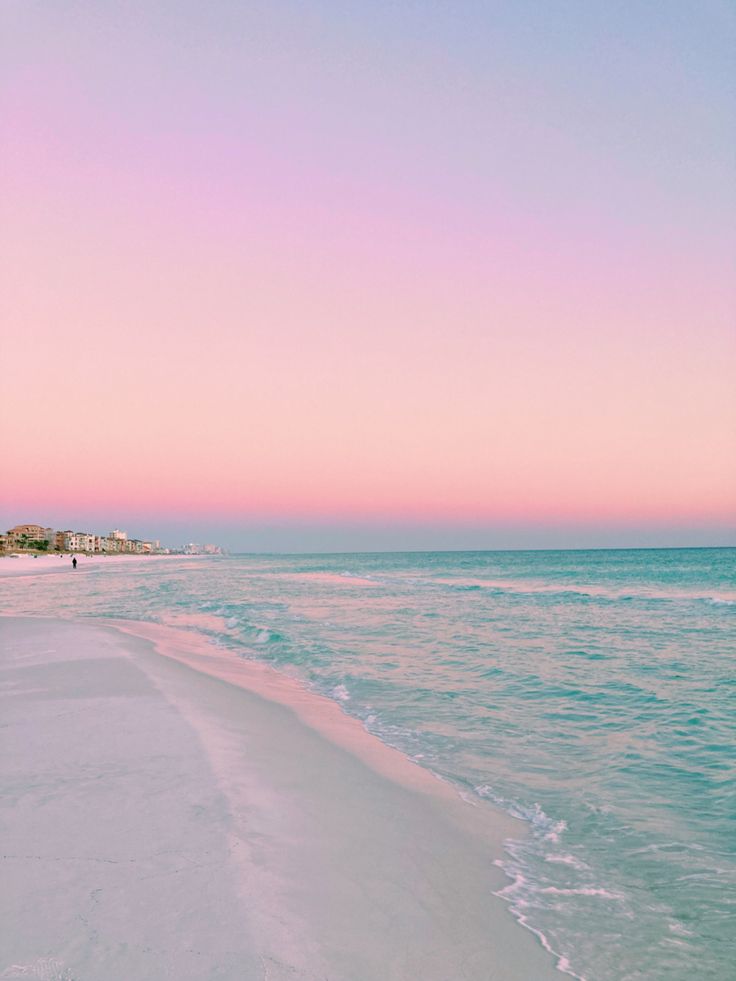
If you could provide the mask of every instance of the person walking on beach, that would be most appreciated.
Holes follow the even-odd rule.
[[[76,569],[77,565],[77,559],[75,555],[72,559],[72,563],[73,569]]]

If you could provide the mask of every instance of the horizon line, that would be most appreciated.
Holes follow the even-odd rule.
[[[447,552],[476,554],[481,553],[510,552],[560,552],[629,551],[714,550],[736,549],[736,543],[724,545],[663,545],[659,546],[619,545],[540,547],[529,546],[519,547],[475,548],[463,548],[443,546],[435,547],[413,547],[397,549],[362,549],[300,550],[293,551],[281,550],[238,551],[227,550],[224,555],[205,556],[211,558],[222,558],[242,556],[267,556],[322,555],[369,555]]]

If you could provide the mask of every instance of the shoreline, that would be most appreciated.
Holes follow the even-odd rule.
[[[64,553],[40,554],[36,556],[28,554],[7,554],[0,556],[0,579],[27,576],[70,573],[81,574],[87,569],[98,569],[102,566],[106,567],[128,563],[145,562],[149,563],[167,560],[188,560],[202,558],[202,556],[192,555],[104,554]],[[78,565],[77,570],[71,570],[71,556],[76,554]]]
[[[234,964],[210,975],[181,953],[174,955],[177,977],[288,978],[382,981],[392,979],[541,981],[559,976],[549,955],[494,894],[508,880],[492,862],[501,856],[503,838],[520,833],[521,823],[490,807],[469,805],[453,787],[381,742],[332,702],[271,668],[225,653],[187,630],[132,621],[95,621],[2,617],[6,654],[0,689],[11,712],[11,751],[4,754],[19,808],[4,806],[6,850],[28,855],[44,843],[44,831],[69,852],[89,847],[74,820],[82,813],[84,828],[93,820],[100,793],[106,801],[107,824],[95,830],[97,857],[56,884],[43,919],[73,929],[55,954],[38,921],[30,923],[29,860],[12,879],[11,936],[26,937],[24,950],[0,946],[0,977],[13,965],[33,963],[32,957],[54,956],[73,979],[163,976],[164,953],[153,971],[143,953],[130,953],[154,921],[166,935],[182,904],[211,950],[213,972],[218,949],[247,932]],[[140,885],[151,877],[108,883],[123,872],[103,856],[123,843],[132,853],[128,866],[154,864],[178,842],[186,849],[189,837],[227,857],[206,872],[188,862],[160,875],[164,895],[154,902]],[[95,914],[95,937],[105,934],[107,916],[119,921],[120,908],[88,910],[91,894],[108,895],[108,890],[141,910],[129,909],[127,958],[83,931],[71,913]],[[43,761],[41,784],[60,784],[58,795],[38,789],[29,779],[39,766],[21,733],[31,730],[34,746],[76,746],[75,752]],[[70,759],[91,752],[89,784],[69,776]],[[163,732],[177,765],[166,767],[165,788],[156,791]],[[142,810],[139,816],[110,774],[112,756]],[[220,801],[193,816],[192,797]],[[192,883],[183,891],[170,885],[185,869]],[[201,891],[203,875],[208,906],[200,910]],[[122,690],[115,673],[126,675]]]

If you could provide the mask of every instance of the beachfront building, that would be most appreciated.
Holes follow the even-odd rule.
[[[45,530],[43,526],[32,524],[24,524],[15,526],[7,531],[8,541],[13,545],[20,545],[27,541],[35,541],[43,539]]]
[[[9,529],[7,533],[9,539],[24,539],[38,540],[43,538],[46,529],[42,526],[35,524],[22,524]]]
[[[95,535],[84,532],[64,531],[63,533],[63,545],[62,550],[72,552],[95,552]]]
[[[61,551],[72,551],[73,545],[76,545],[76,533],[71,530],[66,530],[58,532],[59,540],[59,544],[58,546]]]
[[[47,550],[54,539],[55,534],[53,529],[35,524],[24,524],[15,526],[7,531],[6,544],[8,549],[22,549]]]
[[[214,545],[199,545],[191,543],[179,549],[162,548],[159,540],[141,540],[128,537],[128,532],[116,528],[106,536],[70,530],[56,530],[52,528],[30,523],[15,526],[0,536],[0,552],[17,551],[32,551],[81,552],[101,554],[113,554],[120,553],[145,555],[150,554],[222,554],[222,549]]]

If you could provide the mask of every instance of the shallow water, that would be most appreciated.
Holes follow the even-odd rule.
[[[562,969],[588,980],[732,978],[736,952],[736,674],[734,667],[736,612],[736,549],[541,552],[424,553],[310,556],[245,556],[112,566],[56,576],[4,580],[0,586],[5,611],[151,620],[198,631],[242,656],[261,659],[298,676],[335,699],[381,738],[457,784],[471,801],[484,797],[525,819],[533,832],[524,842],[508,842],[504,867],[510,879],[504,894],[512,911],[558,954]]]

